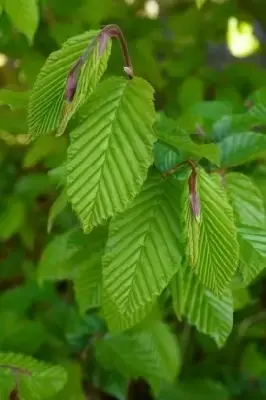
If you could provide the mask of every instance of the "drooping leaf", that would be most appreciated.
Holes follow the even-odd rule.
[[[198,193],[200,201],[200,208],[201,216],[199,226],[199,231],[198,254],[197,261],[193,268],[200,280],[205,286],[216,294],[222,294],[230,282],[236,271],[239,257],[239,248],[237,240],[237,232],[234,224],[233,211],[221,186],[215,178],[210,176],[201,168],[198,173]]]
[[[245,132],[231,135],[223,139],[218,145],[220,149],[221,155],[221,167],[231,167],[241,165],[248,162],[258,159],[266,154],[266,137],[264,134],[252,132]]]
[[[3,0],[3,5],[5,10],[12,21],[14,25],[18,30],[19,32],[24,33],[27,37],[31,45],[36,31],[39,23],[39,11],[38,7],[37,0]]]
[[[59,366],[51,366],[35,359],[21,354],[7,353],[0,353],[0,366],[1,370],[4,368],[8,381],[12,376],[14,380],[14,372],[19,375],[18,384],[18,388],[20,396],[28,400],[40,400],[52,396],[60,390],[65,385],[67,377],[63,368]]]
[[[149,383],[155,392],[158,392],[161,386],[165,382],[173,382],[180,369],[180,350],[174,337],[169,331],[166,325],[157,322],[151,324],[150,327],[132,334],[121,334],[112,337],[108,336],[104,339],[95,343],[96,356],[100,364],[106,368],[112,370],[116,370],[128,378],[135,378],[142,377]]]
[[[62,134],[68,122],[73,115],[86,101],[95,88],[106,68],[111,49],[111,42],[109,41],[104,53],[100,58],[98,43],[93,47],[91,53],[87,55],[86,50],[99,31],[90,31],[67,40],[61,49],[51,54],[47,60],[36,80],[29,103],[29,113],[28,117],[30,134],[34,138],[41,134],[55,130],[60,127],[60,132]],[[81,67],[80,75],[77,80],[77,86],[76,93],[72,102],[69,105],[65,100],[67,77],[74,65],[83,55],[84,61]]]
[[[85,231],[90,231],[93,227],[103,223],[110,217],[125,210],[128,205],[138,193],[147,175],[148,169],[152,162],[152,146],[155,139],[152,128],[155,117],[153,101],[153,90],[149,84],[140,78],[135,78],[128,80],[121,78],[111,78],[101,83],[91,97],[87,105],[88,109],[87,118],[81,126],[71,133],[71,143],[68,150],[67,177],[67,185],[68,195],[73,207],[81,221]]]
[[[194,325],[201,332],[211,336],[215,341],[219,347],[224,345],[233,327],[233,305],[232,296],[229,290],[226,290],[222,297],[217,297],[203,286],[189,267],[184,264],[179,270],[172,280],[171,284],[171,288],[173,299],[173,303],[174,309],[179,319],[183,316],[187,318],[189,324]]]
[[[104,313],[111,330],[116,331],[133,326],[142,319],[166,286],[179,267],[181,258],[179,246],[180,231],[179,226],[179,211],[178,204],[179,188],[178,183],[173,177],[166,180],[157,173],[153,173],[148,179],[143,186],[142,190],[128,210],[111,221],[109,228],[109,234],[103,261],[103,279]]]

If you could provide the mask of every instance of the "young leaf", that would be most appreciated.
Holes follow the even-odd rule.
[[[3,0],[3,5],[5,10],[9,16],[12,21],[14,25],[18,30],[20,32],[24,33],[27,37],[30,44],[32,44],[35,32],[37,29],[39,22],[39,11],[38,7],[37,0]]]
[[[195,326],[199,331],[211,336],[215,341],[219,347],[224,345],[233,327],[233,305],[232,296],[229,290],[226,291],[222,297],[217,297],[203,286],[190,268],[184,265],[179,270],[172,280],[171,287],[174,309],[179,319],[183,316],[185,316],[190,324]]]
[[[241,165],[248,162],[255,160],[265,155],[266,151],[266,137],[264,134],[252,132],[244,132],[229,136],[222,140],[218,145],[220,149],[221,153],[221,167],[231,167]]]
[[[232,209],[221,186],[216,180],[201,169],[198,174],[198,188],[201,207],[201,217],[199,227],[198,254],[197,261],[193,267],[200,280],[205,286],[216,294],[222,294],[225,290],[235,273],[238,263],[238,246],[236,229],[234,224],[233,213]]]
[[[44,133],[56,130],[61,124],[60,133],[62,133],[67,123],[80,106],[81,107],[95,88],[106,68],[111,49],[111,41],[109,41],[104,53],[100,57],[98,53],[99,49],[98,43],[92,49],[90,54],[85,53],[92,41],[100,31],[90,31],[74,37],[66,41],[61,49],[51,54],[37,77],[30,100],[28,118],[30,135],[34,138]],[[75,64],[80,61],[80,73],[75,83],[77,86],[75,95],[69,105],[65,100],[66,88],[68,75]]]
[[[19,396],[28,400],[40,400],[52,396],[62,389],[66,382],[67,378],[66,374],[63,368],[59,366],[51,366],[30,357],[21,354],[5,353],[0,353],[0,368],[4,370],[9,381],[12,376],[14,380],[14,373],[19,376],[18,383]],[[15,387],[15,380],[14,385]]]
[[[110,78],[100,84],[88,102],[88,115],[83,124],[70,134],[71,142],[68,151],[67,176],[67,185],[68,195],[73,207],[82,223],[84,231],[89,231],[94,227],[105,222],[110,217],[120,212],[124,211],[140,190],[152,161],[152,147],[155,139],[152,128],[155,118],[155,114],[153,102],[153,89],[148,83],[138,77],[128,80],[121,78]]]
[[[149,383],[155,392],[159,391],[164,382],[173,382],[180,369],[180,350],[174,337],[169,331],[166,325],[157,322],[151,324],[149,328],[144,329],[132,334],[122,334],[111,337],[107,336],[105,339],[95,342],[96,356],[100,364],[106,368],[112,370],[116,370],[128,378],[135,378],[142,377]]]
[[[179,188],[178,183],[174,178],[164,179],[157,173],[153,173],[148,179],[143,186],[141,193],[137,196],[130,208],[124,213],[112,220],[109,227],[109,235],[103,260],[103,280],[104,312],[110,329],[117,331],[133,326],[141,320],[170,281],[180,265],[181,257],[179,247],[179,238],[180,234],[179,223],[179,209],[178,204]],[[123,320],[123,326],[120,320],[121,316]]]

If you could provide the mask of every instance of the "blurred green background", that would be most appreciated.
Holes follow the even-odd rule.
[[[27,147],[27,99],[37,75],[47,56],[61,46],[66,39],[90,29],[97,29],[109,23],[118,24],[125,35],[136,74],[148,80],[156,90],[156,107],[178,120],[180,125],[191,132],[208,130],[209,122],[231,113],[244,113],[249,106],[249,95],[266,84],[266,4],[265,0],[72,0],[39,0],[38,5],[39,12],[32,27],[25,22],[23,0],[18,0],[16,7],[0,14],[0,87],[14,90],[13,98],[7,98],[4,89],[0,94],[0,191],[0,350],[19,351],[52,361],[64,356],[75,357],[84,344],[84,336],[89,335],[99,321],[80,321],[69,298],[69,285],[64,281],[55,288],[51,283],[40,288],[36,283],[35,270],[46,244],[52,236],[64,231],[73,225],[76,220],[70,208],[62,205],[51,212],[51,208],[60,193],[60,183],[62,172],[59,167],[65,158],[67,140],[65,136],[58,139],[44,136]],[[160,400],[183,399],[187,400],[266,399],[266,275],[262,274],[249,288],[236,287],[234,292],[235,310],[234,329],[225,347],[219,350],[211,339],[199,334],[185,323],[179,323],[170,314],[169,322],[180,339],[183,355],[183,364],[180,377],[182,384],[178,393],[164,393]],[[109,399],[107,392],[120,399],[124,398],[123,385],[117,377],[105,379],[94,364],[89,367],[85,389],[89,399]],[[266,167],[263,159],[245,167],[257,182],[266,200]],[[119,44],[115,43],[108,70],[109,75],[123,74]],[[151,398],[144,383],[138,380],[130,386],[128,398],[142,400]],[[203,100],[214,100],[211,116],[200,117],[192,111],[192,106]],[[80,387],[71,398],[83,399]],[[48,217],[51,233],[46,232]],[[103,391],[96,390],[97,385]]]

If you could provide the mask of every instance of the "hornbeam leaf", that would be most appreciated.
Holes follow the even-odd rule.
[[[201,217],[199,227],[199,241],[198,245],[199,253],[194,269],[200,280],[205,286],[216,294],[222,294],[228,286],[236,271],[238,263],[239,249],[236,229],[234,224],[233,211],[228,201],[225,193],[215,178],[210,176],[202,169],[198,172],[198,186],[201,209]]]
[[[207,159],[214,164],[219,165],[220,163],[220,151],[217,145],[213,143],[205,144],[198,144],[191,139],[187,133],[177,129],[176,130],[175,134],[168,134],[163,132],[159,132],[158,136],[161,141],[169,145],[175,149],[183,152],[188,156],[186,158],[191,157],[195,158],[199,160],[203,158]]]
[[[5,371],[7,378],[17,376],[19,396],[23,399],[41,400],[53,396],[63,388],[67,380],[66,372],[61,366],[52,366],[39,361],[31,357],[19,354],[9,353],[0,353],[0,369]],[[14,386],[15,388],[15,381]]]
[[[225,184],[228,196],[232,204],[234,210],[238,236],[238,240],[240,247],[240,270],[245,283],[248,284],[266,267],[266,218],[263,199],[260,190],[256,185],[249,177],[239,173],[234,172],[226,175],[225,180]]]
[[[233,305],[232,296],[229,290],[227,289],[222,297],[217,297],[203,286],[190,268],[184,265],[179,270],[172,280],[171,284],[171,288],[173,299],[173,303],[174,309],[179,319],[183,316],[187,318],[188,322],[193,325],[201,332],[211,336],[215,341],[219,347],[224,345],[233,327]]]
[[[241,165],[248,162],[258,159],[266,154],[266,137],[264,134],[252,132],[244,132],[242,133],[234,134],[227,137],[222,140],[218,145],[220,149],[221,153],[221,167],[231,167]]]
[[[39,22],[39,9],[37,4],[37,0],[3,0],[4,11],[5,10],[12,21],[14,25],[18,30],[20,32],[24,33],[27,37],[30,44],[32,44],[35,32],[37,29]]]
[[[153,102],[153,88],[141,78],[135,78],[128,80],[121,78],[110,78],[100,84],[91,97],[87,105],[88,114],[86,120],[75,130],[70,135],[71,143],[68,150],[67,175],[67,186],[68,196],[74,209],[82,223],[84,231],[89,231],[94,227],[105,222],[110,217],[120,212],[124,211],[140,190],[152,161],[152,150],[155,139],[152,127],[155,119],[155,114]]]
[[[100,31],[90,31],[69,39],[64,43],[62,48],[49,56],[45,64],[41,70],[34,85],[31,97],[30,97],[28,118],[30,135],[34,138],[42,134],[53,131],[59,128],[59,134],[63,133],[69,120],[77,110],[80,107],[87,101],[88,96],[92,93],[104,72],[106,68],[111,49],[111,41],[109,41],[107,46],[103,55],[99,56],[99,43],[91,48],[91,52],[88,51],[93,40]],[[73,100],[69,104],[65,100],[66,88],[68,76],[74,65],[80,61],[80,70],[75,77],[77,86]]]
[[[259,189],[256,185],[249,177],[245,175],[240,173],[233,172],[226,175],[224,181],[228,196],[232,204],[237,219],[237,223],[251,226],[260,228],[264,228],[266,225],[266,219],[263,199],[261,193]]]
[[[131,327],[140,321],[150,310],[156,299],[167,285],[180,266],[181,258],[179,240],[180,235],[178,197],[179,199],[179,183],[173,178],[165,179],[161,177],[159,173],[153,173],[144,184],[141,192],[127,211],[112,220],[109,227],[109,234],[103,259],[103,295],[104,313],[111,330],[117,331]]]
[[[134,334],[122,334],[113,336],[108,336],[102,340],[95,342],[96,356],[100,364],[105,368],[118,371],[127,378],[134,378],[143,377],[149,384],[156,393],[165,382],[173,382],[179,371],[180,367],[180,350],[174,336],[170,332],[167,326],[159,322],[153,322],[149,327],[133,333]]]

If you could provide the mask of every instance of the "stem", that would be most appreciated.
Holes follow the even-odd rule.
[[[186,160],[184,161],[183,161],[174,165],[174,166],[163,173],[163,176],[166,177],[174,174],[181,166],[188,165],[191,167],[192,171],[192,174],[195,178],[197,174],[196,168],[196,164],[191,160]]]
[[[120,43],[125,63],[124,71],[128,76],[131,80],[132,79],[134,75],[132,62],[130,56],[126,40],[121,30],[118,26],[114,24],[110,24],[110,25],[105,26],[102,30],[100,34],[102,34],[106,33],[109,37],[118,39]]]

